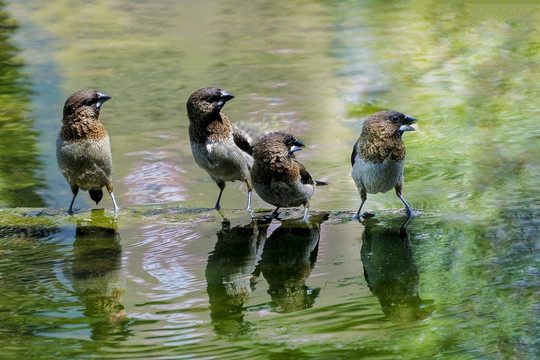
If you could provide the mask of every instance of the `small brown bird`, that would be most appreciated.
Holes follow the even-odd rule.
[[[101,105],[112,97],[92,89],[77,91],[66,100],[63,110],[62,126],[57,138],[56,145],[57,162],[61,172],[71,187],[73,197],[68,210],[69,215],[73,213],[73,205],[79,189],[89,192],[90,198],[98,204],[103,195],[102,187],[106,186],[114,205],[114,212],[118,213],[118,207],[113,193],[112,174],[113,168],[109,137],[104,126],[99,119]]]
[[[323,182],[315,182],[305,167],[300,163],[292,158],[292,154],[306,146],[290,134],[282,132],[273,132],[265,136],[253,146],[254,163],[251,172],[254,187],[258,195],[265,201],[277,207],[271,216],[277,216],[279,207],[291,207],[304,205],[304,213],[303,220],[307,221],[308,217],[309,201],[314,192],[315,185],[327,185]]]
[[[220,190],[214,209],[220,210],[220,201],[226,182],[239,180],[247,183],[248,193],[247,211],[251,209],[251,200],[253,188],[250,175],[250,170],[253,164],[252,147],[247,138],[238,128],[231,124],[228,118],[220,111],[226,102],[234,98],[232,94],[215,87],[207,87],[196,91],[190,96],[186,104],[189,121],[189,134],[192,152],[197,164],[209,174]]]
[[[413,216],[413,212],[402,196],[403,183],[403,173],[405,158],[405,147],[402,141],[402,135],[404,131],[411,131],[416,130],[409,125],[419,121],[415,118],[396,111],[384,111],[374,114],[365,120],[361,134],[353,148],[351,157],[352,169],[351,174],[361,195],[361,203],[354,219],[360,219],[362,208],[367,198],[367,193],[373,194],[386,192],[393,188],[398,196],[405,206],[409,220]]]

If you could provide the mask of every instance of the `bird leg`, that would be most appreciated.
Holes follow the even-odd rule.
[[[219,181],[215,183],[217,184],[217,185],[220,189],[220,191],[216,202],[215,209],[215,210],[219,210],[221,209],[220,202],[221,197],[225,187],[225,182],[223,181]]]
[[[112,182],[108,182],[106,185],[107,191],[108,191],[113,203],[114,209],[114,213],[117,214],[119,210],[119,209],[116,202],[115,197],[113,193],[113,187]]]
[[[272,212],[271,217],[272,218],[277,218],[279,216],[279,212],[278,211],[280,207],[278,207]]]
[[[411,207],[410,207],[402,196],[402,186],[401,184],[397,184],[395,188],[396,194],[405,206],[407,215],[408,217],[407,222],[414,216],[414,214]],[[406,224],[406,223],[404,224],[405,226]]]
[[[360,191],[361,199],[361,203],[357,212],[354,218],[352,219],[356,220],[360,220],[361,214],[361,210],[363,206],[367,199],[367,193],[365,189],[361,189]]]
[[[79,189],[77,185],[70,185],[73,196],[68,210],[68,214],[72,215],[73,213],[73,205]]]
[[[304,222],[308,222],[308,212],[310,205],[308,201],[305,205],[304,203],[304,214],[302,220]]]
[[[248,178],[246,181],[246,182],[248,189],[248,201],[246,209],[247,211],[251,211],[251,206],[252,194],[253,186],[251,181],[252,180]]]

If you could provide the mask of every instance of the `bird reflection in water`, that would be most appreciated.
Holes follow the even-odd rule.
[[[276,312],[287,313],[312,307],[320,292],[320,288],[309,288],[305,283],[311,273],[317,258],[320,235],[320,224],[328,218],[328,214],[317,214],[310,217],[309,222],[283,221],[279,227],[273,231],[266,241],[261,260],[261,271],[269,286],[268,292],[273,300],[272,306]]]
[[[217,334],[221,335],[236,336],[246,335],[252,326],[243,320],[243,309],[248,300],[250,294],[254,288],[257,276],[255,275],[257,263],[260,259],[266,236],[266,229],[270,220],[251,221],[247,224],[239,225],[231,227],[230,221],[226,220],[222,222],[222,229],[217,232],[217,241],[214,249],[209,256],[205,274],[207,282],[207,290],[209,298],[212,324]]]
[[[398,228],[384,227],[374,219],[367,219],[363,221],[364,229],[362,236],[361,258],[364,270],[364,275],[370,290],[378,299],[384,313],[394,322],[408,322],[422,320],[431,315],[435,308],[432,300],[422,300],[418,294],[419,273],[414,261],[410,241],[410,236],[405,226]]]
[[[116,220],[104,217],[104,210],[92,210],[90,221],[78,220],[76,229],[75,240],[73,246],[74,258],[71,270],[73,282],[73,287],[84,305],[84,315],[92,320],[92,340],[114,340],[126,338],[128,334],[127,326],[129,321],[123,306],[120,301],[124,291],[124,286],[121,273],[121,260],[122,250]]]

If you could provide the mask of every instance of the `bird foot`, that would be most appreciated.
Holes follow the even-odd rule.
[[[375,217],[375,214],[370,212],[364,212],[360,214],[357,214],[354,218],[353,216],[353,220],[355,220],[359,221],[363,218],[364,219],[369,219]]]

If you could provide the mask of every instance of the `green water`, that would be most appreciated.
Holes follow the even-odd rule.
[[[534,2],[336,1],[93,1],[0,1],[0,358],[43,359],[114,358],[135,359],[224,358],[275,359],[302,358],[461,359],[537,359],[540,355],[540,240],[540,103],[540,5]],[[253,221],[243,208],[246,195],[243,184],[227,184],[220,213],[206,209],[215,203],[217,188],[191,158],[184,102],[193,90],[212,85],[222,87],[237,97],[223,108],[230,119],[260,131],[278,129],[292,132],[312,149],[297,154],[315,178],[332,183],[316,192],[311,202],[312,214],[309,226],[294,222],[302,213],[288,210],[284,222]],[[115,220],[107,196],[100,205],[108,210],[92,210],[87,194],[78,195],[75,217],[64,215],[72,194],[56,166],[54,146],[64,100],[74,91],[88,86],[113,96],[100,115],[111,137],[115,170],[115,194],[122,209]],[[399,200],[392,193],[369,196],[365,207],[377,216],[361,224],[350,220],[359,205],[359,196],[350,175],[350,152],[365,117],[381,109],[396,109],[419,119],[418,130],[403,136],[407,149],[404,196],[417,212],[406,231],[399,231],[404,218]],[[258,217],[271,208],[254,195]]]

